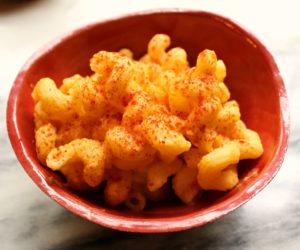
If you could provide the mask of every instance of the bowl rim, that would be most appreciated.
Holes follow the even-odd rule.
[[[273,57],[264,45],[250,32],[246,28],[229,18],[209,11],[193,10],[182,8],[163,8],[134,12],[103,20],[84,25],[74,30],[67,32],[42,46],[28,59],[19,72],[12,86],[7,103],[7,108],[6,119],[8,134],[14,151],[19,161],[26,172],[44,193],[68,210],[86,219],[103,226],[121,231],[151,233],[170,232],[183,230],[202,225],[215,220],[239,207],[248,201],[265,187],[275,176],[281,167],[288,145],[288,141],[290,125],[290,119],[287,96],[283,80]],[[279,103],[281,119],[280,128],[280,136],[277,149],[274,157],[269,164],[271,166],[267,174],[258,181],[239,196],[229,203],[224,202],[224,204],[216,209],[213,209],[204,215],[194,212],[192,216],[181,216],[164,220],[156,219],[138,219],[114,215],[106,213],[105,209],[95,211],[83,205],[64,197],[51,187],[35,167],[33,162],[28,155],[19,133],[17,112],[18,94],[23,82],[25,73],[35,61],[64,41],[80,33],[93,28],[99,25],[135,16],[147,16],[154,14],[173,14],[200,15],[215,19],[232,29],[241,33],[252,41],[257,46],[268,62],[276,81],[276,85],[279,95]]]

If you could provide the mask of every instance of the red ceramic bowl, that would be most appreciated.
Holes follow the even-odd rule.
[[[277,172],[283,160],[287,145],[289,126],[289,117],[286,93],[283,82],[273,58],[257,38],[229,19],[210,13],[200,11],[160,10],[134,14],[86,26],[60,37],[37,51],[22,68],[13,85],[8,102],[7,115],[7,124],[10,140],[17,156],[25,170],[38,186],[49,196],[67,209],[89,220],[104,226],[119,230],[137,232],[162,232],[177,231],[201,225],[218,218],[235,209],[250,199],[267,185]],[[63,185],[60,177],[39,163],[36,156],[34,140],[32,88],[39,79],[47,76],[52,78],[58,83],[64,78],[77,73],[85,74],[90,73],[89,66],[89,59],[96,52],[100,50],[116,51],[124,47],[131,48],[137,58],[146,52],[147,42],[155,33],[165,33],[171,36],[173,46],[181,46],[187,51],[190,61],[193,65],[198,53],[206,48],[215,50],[219,58],[223,59],[227,67],[228,75],[226,82],[232,94],[232,98],[239,102],[243,119],[249,128],[256,130],[261,136],[265,151],[261,159],[241,162],[239,168],[240,184],[228,193],[207,192],[199,203],[192,206],[186,206],[175,200],[149,206],[143,213],[133,213],[123,208],[110,208],[101,203],[100,195],[95,197],[77,194],[69,190]]]

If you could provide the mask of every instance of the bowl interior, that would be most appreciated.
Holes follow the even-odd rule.
[[[282,141],[282,120],[279,89],[282,82],[274,70],[275,65],[270,56],[256,39],[230,21],[211,14],[200,12],[196,13],[190,12],[159,12],[140,15],[135,15],[88,26],[74,32],[40,50],[26,65],[20,73],[12,90],[9,110],[14,114],[8,114],[8,127],[12,122],[16,128],[10,129],[10,136],[15,150],[24,168],[40,187],[53,198],[66,207],[76,213],[98,223],[115,228],[132,231],[172,231],[199,225],[228,212],[247,200],[255,193],[255,189],[260,189],[272,178],[281,163],[274,163],[274,158],[278,152],[278,148]],[[225,81],[231,92],[232,98],[239,102],[243,119],[249,128],[256,130],[261,137],[265,151],[261,159],[241,162],[239,166],[240,184],[228,193],[207,192],[202,201],[192,206],[184,206],[174,198],[158,206],[153,204],[141,214],[135,214],[122,207],[112,209],[101,203],[101,194],[84,195],[75,193],[65,188],[60,177],[56,174],[42,166],[38,161],[35,152],[33,118],[33,104],[31,93],[34,85],[41,77],[49,77],[54,79],[59,86],[62,79],[77,73],[84,75],[91,73],[89,69],[89,59],[96,52],[100,50],[115,51],[125,47],[131,49],[137,59],[146,52],[148,41],[155,33],[167,33],[171,38],[172,42],[171,47],[179,46],[186,49],[191,66],[195,64],[195,60],[199,52],[206,48],[215,50],[218,57],[224,61],[227,67],[227,77]],[[183,223],[174,228],[170,223],[175,221]],[[166,228],[163,223],[169,223]],[[140,223],[142,217],[144,225]],[[15,138],[21,138],[20,142]]]

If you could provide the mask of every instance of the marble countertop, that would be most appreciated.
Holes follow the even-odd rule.
[[[300,3],[296,0],[264,1],[256,0],[246,1],[232,0],[220,1],[216,0],[188,1],[141,1],[116,0],[104,1],[88,0],[30,0],[18,1],[0,0],[0,199],[0,250],[21,249],[122,249],[179,249],[183,250],[198,249],[207,249],[214,250],[221,249],[272,250],[283,249],[300,250],[300,117],[299,113],[300,105],[300,17],[299,13]],[[288,94],[291,116],[291,132],[288,151],[283,166],[271,184],[245,205],[228,215],[210,224],[182,232],[159,234],[136,234],[119,232],[101,227],[72,214],[43,194],[22,169],[13,152],[7,135],[5,118],[7,97],[13,81],[20,67],[35,50],[51,39],[62,33],[91,22],[138,10],[165,7],[179,7],[208,10],[228,16],[247,27],[261,39],[275,57],[285,82]]]

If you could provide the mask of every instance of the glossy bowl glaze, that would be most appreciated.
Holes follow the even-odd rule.
[[[89,220],[104,226],[119,230],[135,232],[161,232],[178,231],[205,224],[222,216],[235,209],[250,199],[268,184],[277,172],[282,163],[287,146],[289,127],[289,117],[286,93],[283,82],[273,58],[257,38],[229,19],[210,13],[199,11],[175,10],[160,10],[133,14],[86,26],[58,38],[37,51],[27,62],[20,71],[13,85],[8,102],[7,113],[7,124],[10,140],[17,156],[24,169],[37,185],[49,196],[67,209]],[[111,208],[102,203],[101,195],[97,194],[86,195],[73,192],[66,188],[60,176],[44,167],[38,162],[35,150],[34,138],[32,88],[39,79],[47,76],[52,78],[59,84],[63,78],[79,73],[84,75],[90,73],[89,66],[89,59],[96,52],[100,50],[116,51],[124,47],[131,48],[137,59],[146,52],[147,42],[155,33],[165,33],[171,36],[172,46],[181,46],[186,50],[192,65],[200,51],[206,48],[215,50],[219,58],[223,59],[227,67],[228,76],[225,81],[229,87],[233,98],[239,102],[243,119],[249,128],[256,130],[261,136],[265,151],[260,159],[241,162],[239,168],[240,184],[228,193],[214,192],[206,192],[202,200],[192,206],[185,206],[175,199],[171,199],[161,204],[151,204],[143,213],[132,213],[123,207]]]

